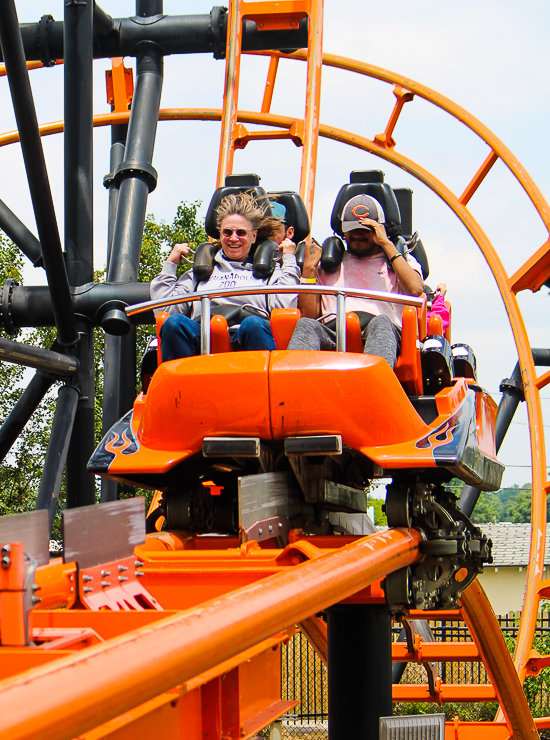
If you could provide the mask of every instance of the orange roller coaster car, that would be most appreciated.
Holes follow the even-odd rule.
[[[313,535],[366,533],[366,487],[370,479],[383,476],[394,478],[388,489],[387,512],[390,526],[419,526],[426,535],[425,552],[428,557],[412,574],[404,571],[389,581],[389,604],[455,607],[457,596],[490,557],[490,543],[455,508],[452,495],[441,485],[455,476],[484,490],[498,490],[504,468],[495,458],[494,425],[497,405],[471,378],[438,376],[440,389],[432,395],[409,395],[385,359],[353,351],[321,352],[279,350],[268,352],[218,352],[161,363],[131,409],[106,435],[89,462],[89,471],[128,483],[162,490],[160,504],[149,516],[150,531],[162,514],[168,529],[239,535],[241,539],[287,544],[291,529]],[[424,299],[376,293],[377,299],[412,304],[415,320],[403,329],[413,333],[413,365],[423,366],[425,384],[430,386],[429,365],[420,357],[421,345],[415,341],[425,317]],[[444,575],[434,579],[429,573],[430,557],[452,556]],[[338,316],[337,346],[345,345],[352,325]],[[222,288],[217,294],[191,293],[177,301],[208,300],[225,292]],[[128,313],[167,306],[166,301],[133,306]],[[340,289],[342,312],[345,293],[358,296],[365,292]],[[466,544],[466,535],[457,522],[463,522],[476,546]],[[453,576],[465,567],[468,573],[466,584]],[[209,346],[208,333],[203,331],[203,349]],[[303,286],[281,290],[322,290]],[[297,310],[288,309],[289,318],[298,319]],[[258,288],[258,292],[282,289]]]

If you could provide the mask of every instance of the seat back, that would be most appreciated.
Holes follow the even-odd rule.
[[[445,300],[445,304],[449,312],[449,325],[445,331],[445,337],[449,343],[450,345],[451,343],[451,326],[452,312],[451,303]]]
[[[223,315],[216,315],[211,318],[211,353],[214,354],[227,352],[231,352],[232,348],[227,320]]]
[[[454,376],[452,350],[448,342],[444,336],[438,335],[428,335],[424,342],[421,355],[423,382],[426,393],[434,395],[443,388],[450,386]]]
[[[399,206],[401,221],[402,234],[406,240],[410,239],[413,234],[412,203],[412,197],[413,191],[408,188],[394,188],[394,192]],[[422,271],[423,279],[426,280],[429,275],[429,264],[425,250],[421,240],[418,240],[414,249],[411,253],[420,264]]]
[[[342,229],[342,214],[345,204],[353,197],[363,194],[373,197],[380,203],[384,211],[385,217],[386,233],[392,241],[402,233],[400,212],[398,202],[391,186],[383,181],[384,176],[382,172],[378,170],[361,172],[357,171],[352,172],[350,176],[350,183],[342,186],[337,196],[331,215],[331,227],[335,233],[342,237],[344,236]]]
[[[281,350],[286,350],[292,334],[301,315],[300,310],[296,308],[272,309],[271,316],[271,328],[277,348]]]
[[[254,174],[247,174],[245,175],[231,175],[226,178],[226,183],[224,187],[217,188],[213,195],[208,208],[205,220],[205,231],[212,239],[219,239],[220,235],[219,230],[216,224],[216,210],[220,205],[222,200],[229,195],[245,192],[249,192],[258,200],[260,204],[265,204],[265,210],[269,209],[269,204],[265,190],[259,184],[260,178]]]
[[[428,335],[442,335],[443,333],[442,322],[441,315],[434,314],[429,317],[428,328]]]
[[[419,345],[419,314],[413,306],[405,306],[403,310],[402,323],[401,351],[396,363],[395,372],[408,395],[423,395],[423,386],[421,357]]]
[[[294,226],[294,234],[293,241],[297,243],[305,239],[309,234],[311,229],[309,219],[305,205],[301,197],[298,193],[291,191],[271,191],[267,193],[269,200],[277,202],[284,206],[286,210],[285,223],[289,226]]]
[[[165,321],[169,318],[170,314],[168,311],[160,311],[156,316],[156,324],[157,348],[157,366],[161,364],[162,362],[161,342],[160,333],[163,325]]]
[[[226,318],[221,315],[216,315],[211,318],[211,353],[213,354],[232,351],[229,330]],[[160,312],[156,318],[157,354],[157,367],[162,363],[161,339],[160,333],[164,323],[171,314],[168,312]]]
[[[363,353],[364,349],[364,343],[361,330],[360,320],[357,314],[353,312],[346,313],[346,351],[358,353]]]

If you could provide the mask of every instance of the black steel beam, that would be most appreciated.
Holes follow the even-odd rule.
[[[78,362],[75,357],[38,347],[17,342],[6,338],[0,337],[0,361],[4,361],[30,367],[60,376],[73,376],[78,369]]]
[[[43,267],[43,261],[40,243],[38,240],[1,199],[0,202],[0,227],[12,241],[16,244],[32,263],[34,267]]]
[[[0,462],[3,460],[26,425],[43,398],[55,380],[55,376],[38,371],[33,377],[0,428]]]
[[[65,3],[64,78],[65,230],[65,247],[69,282],[71,286],[79,286],[93,282],[93,102],[92,89],[93,59],[92,54],[93,0],[71,0]],[[94,361],[94,332],[92,322],[86,317],[77,316],[79,342],[74,351],[81,365],[73,381],[80,391],[80,396],[74,417],[66,471],[67,507],[91,505],[95,503],[95,481],[86,470],[86,464],[94,449],[95,384]]]
[[[148,23],[141,17],[113,19],[113,30],[105,35],[93,32],[93,58],[107,58],[138,55],[140,45],[146,40],[156,44],[164,55],[179,54],[212,53],[218,58],[223,57],[225,50],[227,25],[225,9],[214,8],[210,14],[156,17]],[[41,61],[47,65],[64,58],[63,39],[63,21],[53,21],[21,24],[21,33],[27,61]],[[289,50],[307,47],[308,29],[307,20],[301,21],[299,28],[294,30],[258,31],[256,23],[248,20],[243,23],[243,38],[242,47],[244,51],[279,50]]]
[[[136,394],[136,337],[135,326],[124,336],[105,335],[103,406],[102,431],[104,436],[114,424],[132,408]],[[101,502],[117,500],[122,486],[113,479],[101,478]]]
[[[163,0],[136,0],[136,16],[138,17],[149,18],[163,13]]]
[[[108,34],[113,30],[114,24],[113,18],[102,9],[94,0],[93,9],[93,30],[101,36]]]
[[[163,78],[163,57],[156,47],[147,43],[138,54],[136,83],[128,129],[124,160],[114,171],[114,178],[119,187],[118,203],[112,249],[107,278],[109,282],[123,283],[134,282],[137,278],[148,195],[156,186],[156,173],[151,164],[158,120]]]
[[[391,618],[385,607],[379,605],[339,604],[327,610],[328,659],[327,664],[328,686],[328,740],[349,740],[353,738],[364,738],[370,740],[377,740],[379,736],[379,717],[392,715],[392,666],[391,643]]]
[[[104,436],[114,423],[124,415],[132,406],[135,397],[136,379],[136,358],[135,327],[123,337],[105,333],[103,404],[102,429]],[[103,181],[109,189],[108,233],[108,267],[110,261],[119,191],[112,173],[123,160],[128,125],[118,125],[111,128],[110,174]],[[120,496],[121,484],[111,479],[101,477],[101,502],[117,500]]]
[[[93,281],[93,111],[92,84],[93,65],[92,54],[92,16],[93,0],[79,0],[79,2],[65,2],[65,28],[66,32],[64,74],[64,184],[65,246],[68,278],[70,286],[79,286]]]
[[[150,300],[150,292],[149,283],[136,282],[122,285],[114,285],[106,283],[92,283],[75,288],[71,290],[72,309],[76,313],[85,317],[95,326],[100,326],[113,308],[119,308],[122,314],[126,306]],[[6,327],[13,326],[17,328],[27,327],[54,326],[54,316],[48,287],[44,286],[22,286],[12,285],[9,291],[5,291],[7,295],[5,305],[0,306],[0,319]],[[129,331],[131,323],[126,323],[122,326],[123,321],[139,324],[155,322],[151,311],[128,319],[120,320],[122,333]]]
[[[500,388],[502,395],[497,414],[495,426],[495,448],[498,453],[520,402],[525,400],[524,395],[520,367],[517,362],[511,377],[502,381]],[[458,503],[459,508],[469,517],[471,517],[480,494],[480,490],[472,486],[466,485],[462,488]],[[550,367],[550,349],[532,348],[532,355],[535,366]]]
[[[44,469],[37,498],[36,509],[47,509],[49,513],[49,523],[51,531],[58,503],[60,490],[72,432],[80,394],[75,385],[65,385],[60,388],[44,465]]]
[[[52,288],[52,305],[60,343],[66,346],[74,344],[78,338],[74,316],[72,309],[69,288],[55,212],[38,125],[15,6],[13,0],[4,0],[0,17],[0,42],[5,63],[29,186],[42,252],[48,283]]]

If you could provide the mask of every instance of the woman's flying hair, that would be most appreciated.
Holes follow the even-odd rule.
[[[227,216],[234,215],[239,215],[247,219],[251,223],[253,230],[258,230],[257,243],[273,237],[281,226],[282,220],[272,217],[267,196],[265,199],[267,208],[263,206],[249,191],[225,196],[216,210],[216,224],[219,229],[222,222]]]

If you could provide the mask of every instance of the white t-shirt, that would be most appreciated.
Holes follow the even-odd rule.
[[[405,293],[399,282],[396,274],[389,266],[384,253],[377,254],[369,257],[359,258],[346,251],[339,270],[330,274],[323,271],[319,266],[317,270],[317,282],[322,285],[382,291],[393,293]],[[376,315],[387,315],[394,324],[401,328],[403,305],[380,301],[349,297],[346,300],[346,312],[361,311]],[[322,295],[322,315],[331,314],[336,314],[337,296]],[[415,258],[408,254],[406,258],[408,264],[422,276],[421,267]]]

